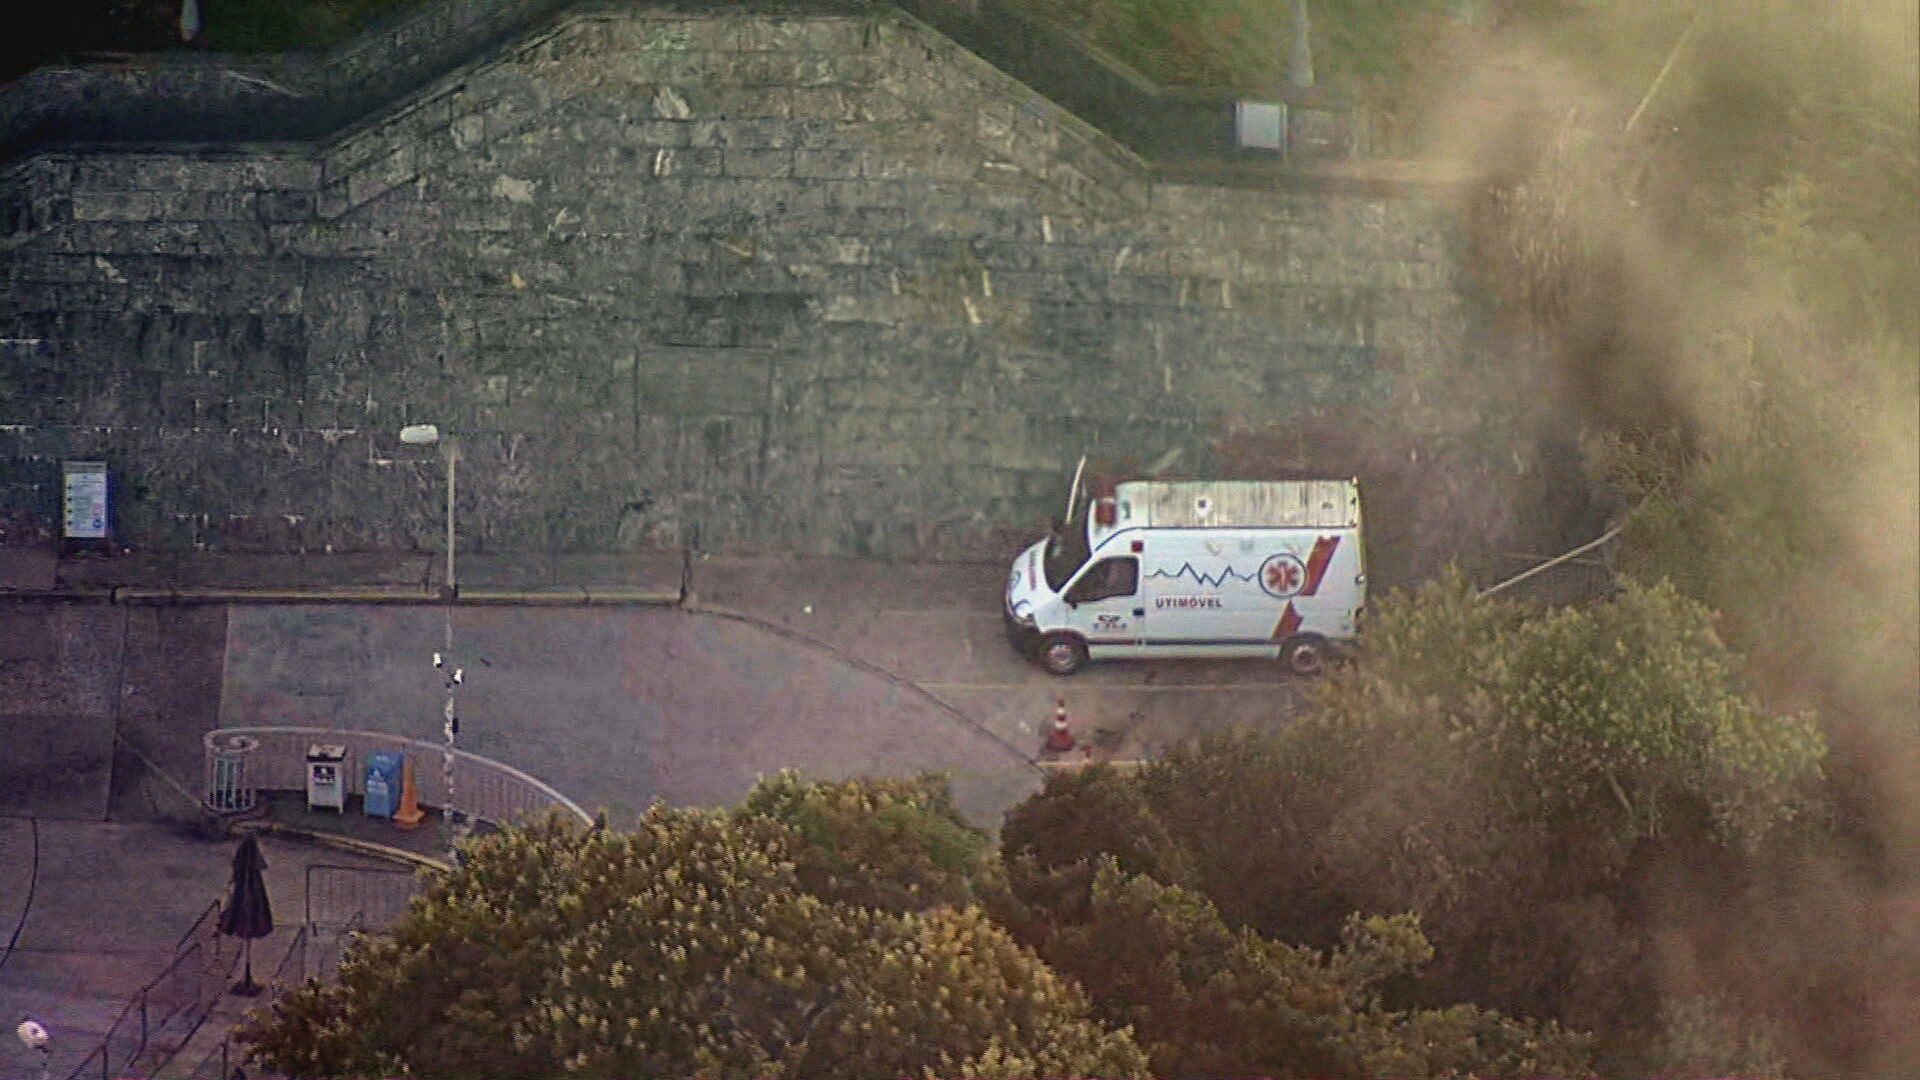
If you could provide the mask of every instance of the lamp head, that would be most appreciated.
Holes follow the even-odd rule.
[[[23,1045],[30,1050],[46,1051],[51,1040],[50,1033],[43,1025],[29,1017],[23,1017],[16,1029],[16,1035]]]
[[[436,425],[432,424],[417,424],[404,427],[399,431],[399,437],[402,443],[413,445],[434,445],[440,441],[441,435]]]

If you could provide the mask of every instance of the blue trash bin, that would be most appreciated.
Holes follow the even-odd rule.
[[[404,754],[396,751],[374,751],[367,756],[364,795],[365,815],[372,817],[391,818],[396,810],[403,783]]]

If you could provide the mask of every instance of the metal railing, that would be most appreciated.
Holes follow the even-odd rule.
[[[305,898],[305,925],[310,928],[336,928],[358,923],[379,927],[389,926],[406,915],[419,883],[416,873],[409,870],[378,868],[316,863],[306,867]]]
[[[302,984],[310,979],[327,980],[332,978],[347,946],[356,934],[365,932],[368,921],[363,912],[356,910],[336,924],[316,924],[311,921],[300,927],[265,983],[265,995],[258,1004],[267,1005],[278,999],[290,987]],[[180,1080],[228,1080],[234,1067],[242,1062],[246,1052],[229,1030],[191,1066],[178,1074]],[[309,867],[309,879],[313,869],[361,871],[365,868],[325,866]],[[156,1078],[164,1077],[164,1060],[153,1069]],[[412,877],[408,871],[364,871],[371,873],[388,873]]]
[[[307,975],[308,947],[314,931],[311,927],[303,926],[297,930],[280,959],[264,983],[264,995],[257,1004],[263,1006],[275,1001],[289,986],[304,982]],[[220,1033],[219,1041],[210,1048],[192,1065],[174,1074],[179,1080],[228,1080],[233,1067],[241,1062],[245,1052],[236,1042],[233,1030],[229,1029]],[[154,1064],[152,1075],[157,1080],[169,1076],[167,1069],[174,1054]]]
[[[304,928],[306,937],[301,956],[303,979],[330,980],[336,976],[342,959],[357,935],[370,932],[362,913],[356,912],[342,924],[332,927],[313,925]]]
[[[219,999],[238,956],[217,932],[220,903],[213,901],[180,940],[168,965],[130,998],[92,1050],[67,1075],[67,1080],[83,1080],[97,1075],[104,1080],[146,1064],[148,1052],[172,1054],[162,1043],[181,1031],[174,1049],[196,1030]]]
[[[240,1056],[235,1052],[233,1032],[230,1024],[219,1032],[219,1043],[185,1073],[170,1073],[169,1066],[194,1043],[195,1038],[212,1018],[219,1004],[219,993],[197,1016],[190,1017],[191,1024],[169,1047],[158,1049],[148,1067],[152,1080],[176,1076],[194,1080],[217,1058],[221,1070],[209,1080],[227,1080],[230,1076],[230,1061],[237,1062]],[[256,1005],[265,1005],[278,998],[289,984],[287,979],[289,964],[297,958],[304,971],[310,928],[304,926],[298,929],[264,984],[265,996],[255,1001]],[[220,980],[223,985],[232,974],[230,962],[226,977]],[[301,977],[295,977],[293,983],[303,981]]]
[[[213,785],[217,759],[232,752],[227,747],[236,736],[253,740],[252,748],[244,755],[244,779],[249,791],[305,791],[307,747],[317,744],[343,746],[347,755],[341,766],[346,795],[365,797],[365,756],[377,750],[400,750],[412,760],[419,801],[426,806],[443,806],[446,789],[444,771],[437,766],[445,749],[443,745],[375,731],[280,726],[215,729],[203,737],[209,780],[207,808],[215,813],[231,813],[220,804],[228,795]],[[454,750],[461,816],[497,825],[558,809],[589,825],[594,821],[583,809],[549,785],[506,764],[465,751]]]
[[[235,975],[241,951],[218,931],[221,902],[213,901],[181,936],[166,967],[133,994],[88,1054],[66,1074],[66,1080],[108,1080],[134,1072],[155,1076],[175,1075],[167,1070],[213,1016]],[[309,978],[330,978],[353,935],[388,925],[405,915],[419,880],[412,871],[315,863],[306,869],[305,924],[298,928],[266,980],[267,996],[251,1004],[264,1004]],[[196,1080],[225,1080],[241,1055],[230,1033],[222,1033],[219,1041],[181,1075]]]

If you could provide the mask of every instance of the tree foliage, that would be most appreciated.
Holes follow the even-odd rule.
[[[966,821],[955,805],[944,779],[933,773],[905,779],[861,779],[836,782],[808,781],[790,769],[760,780],[735,811],[736,818],[755,817],[779,822],[797,834],[791,849],[799,882],[812,894],[835,901],[898,912],[976,902],[976,883],[992,872],[992,838]]]
[[[1911,955],[1886,947],[1872,912],[1905,904],[1920,876],[1920,726],[1920,563],[1913,558],[1920,512],[1920,262],[1920,10],[1904,0],[1825,5],[1736,0],[1673,3],[1590,4],[1560,20],[1551,52],[1577,99],[1537,81],[1542,136],[1505,154],[1498,188],[1473,223],[1477,250],[1493,253],[1482,279],[1574,392],[1561,403],[1627,508],[1616,563],[1642,580],[1665,580],[1708,607],[1771,708],[1816,708],[1831,746],[1826,794],[1838,827],[1747,876],[1760,884],[1745,895],[1703,877],[1682,900],[1696,924],[1667,930],[1668,953],[1693,957],[1671,991],[1683,1003],[1713,986],[1730,1010],[1777,1021],[1785,1060],[1834,1075],[1872,1075],[1920,1057],[1920,1037],[1863,1020],[1835,1024],[1836,1001],[1880,1000],[1890,1013],[1916,1009],[1914,970]]]
[[[1653,1022],[1649,925],[1642,919],[1649,890],[1676,867],[1718,866],[1732,876],[1751,852],[1783,838],[1811,819],[1824,744],[1811,717],[1766,713],[1748,697],[1706,611],[1667,586],[1629,587],[1613,602],[1531,618],[1523,607],[1482,599],[1457,576],[1380,604],[1366,632],[1364,663],[1329,680],[1312,712],[1280,732],[1229,732],[1177,750],[1139,772],[1058,781],[1010,817],[1002,838],[1017,895],[1061,921],[1083,920],[1088,900],[1067,888],[1103,855],[1130,873],[1168,867],[1233,925],[1281,939],[1333,948],[1351,912],[1417,912],[1439,955],[1406,989],[1429,1004],[1460,1000],[1640,1038],[1623,1026]],[[1112,838],[1105,830],[1057,831],[1082,798],[1088,807],[1130,806],[1143,822]],[[1079,975],[1072,954],[1042,934],[1033,938],[1051,961]]]
[[[298,1075],[463,1077],[915,1075],[959,1071],[982,1077],[1049,1073],[1126,1076],[1142,1073],[1145,1061],[1128,1036],[1092,1020],[1085,998],[973,909],[897,913],[816,896],[804,890],[792,860],[794,832],[773,818],[654,809],[630,832],[583,832],[559,821],[506,830],[468,845],[462,867],[432,884],[392,934],[363,938],[342,962],[337,984],[302,986],[250,1021],[244,1035],[260,1065]]]
[[[1481,770],[1486,796],[1550,831],[1591,830],[1627,843],[1658,836],[1667,816],[1705,812],[1718,840],[1750,846],[1803,810],[1825,748],[1818,726],[1809,716],[1768,714],[1742,686],[1738,659],[1718,640],[1709,611],[1668,584],[1629,585],[1611,602],[1526,618],[1521,608],[1478,598],[1457,575],[1385,607],[1367,641],[1378,662],[1330,686],[1320,726],[1359,735],[1385,730],[1396,738],[1421,727],[1494,768]]]
[[[1474,1008],[1394,1010],[1384,1002],[1386,986],[1429,962],[1433,953],[1414,916],[1347,918],[1339,945],[1325,954],[1227,926],[1211,903],[1195,892],[1124,872],[1113,858],[1102,856],[1091,886],[1087,917],[1054,933],[1045,950],[1052,964],[1081,981],[1108,1022],[1132,1026],[1160,1074],[1255,1075],[1283,1078],[1388,1077],[1470,1075],[1588,1075],[1586,1039],[1549,1025],[1530,1024]]]

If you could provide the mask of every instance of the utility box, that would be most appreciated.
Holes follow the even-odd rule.
[[[346,747],[336,744],[312,744],[307,748],[306,757],[307,781],[307,805],[309,810],[329,809],[344,811],[346,790],[345,775]]]
[[[1245,151],[1265,151],[1284,155],[1288,149],[1288,109],[1284,102],[1243,101],[1235,102],[1234,121],[1235,142],[1238,148]]]
[[[375,751],[367,755],[364,790],[364,812],[368,817],[391,818],[396,810],[403,783],[404,755],[396,751]]]

